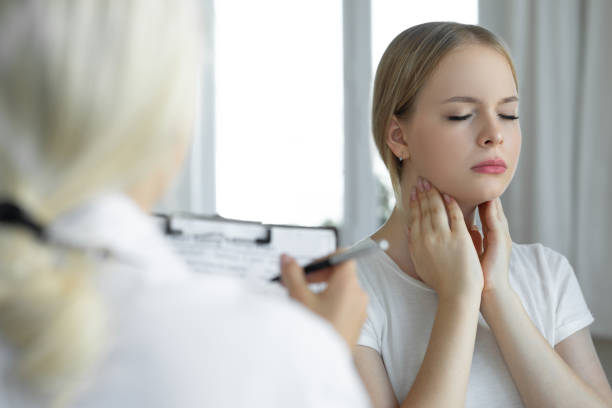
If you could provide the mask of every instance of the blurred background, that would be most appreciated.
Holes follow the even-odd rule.
[[[400,31],[422,22],[444,20],[483,25],[504,38],[510,49],[518,70],[523,149],[515,179],[502,198],[514,241],[521,243],[540,242],[566,255],[572,264],[596,321],[591,328],[607,377],[612,378],[612,216],[607,206],[612,194],[612,78],[612,49],[608,43],[612,35],[612,2],[579,0],[314,0],[306,1],[258,0],[200,0],[205,4],[208,31],[207,58],[202,77],[202,99],[198,130],[186,168],[178,182],[159,207],[158,211],[187,211],[262,222],[307,225],[333,225],[339,229],[342,245],[349,245],[372,233],[385,219],[394,205],[390,181],[370,137],[370,97],[374,71],[386,46]]]

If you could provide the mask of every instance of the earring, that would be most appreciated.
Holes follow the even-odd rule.
[[[402,163],[404,159],[402,158],[404,157],[400,156],[398,158],[400,163]]]

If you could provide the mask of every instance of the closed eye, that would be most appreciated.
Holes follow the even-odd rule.
[[[520,118],[517,116],[511,115],[507,115],[499,114],[499,115],[502,119],[511,120],[516,120]]]
[[[468,115],[460,116],[450,116],[449,115],[448,120],[454,121],[458,121],[465,120],[472,116],[472,114],[466,114]]]
[[[459,121],[466,120],[472,116],[472,114],[466,114],[468,115],[460,116],[450,116],[449,115],[448,120],[455,121]],[[517,116],[511,115],[507,115],[499,114],[499,117],[506,120],[516,120],[520,118]]]

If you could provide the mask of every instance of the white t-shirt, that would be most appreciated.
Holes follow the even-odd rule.
[[[437,308],[437,295],[430,287],[404,273],[384,251],[379,250],[373,254],[357,260],[358,274],[363,288],[369,295],[368,317],[361,334],[358,344],[372,348],[380,354],[385,365],[395,395],[401,403],[409,392],[424,358]],[[593,318],[586,304],[572,268],[563,256],[540,244],[526,245],[513,244],[509,270],[510,284],[516,292],[533,323],[552,346],[593,322]],[[481,314],[479,318],[472,364],[466,398],[466,407],[523,407],[520,396],[513,382],[491,330]],[[366,238],[355,245],[366,245],[372,239]]]
[[[112,316],[110,348],[87,389],[77,399],[74,407],[182,407],[365,407],[369,405],[366,393],[354,368],[349,349],[331,325],[288,298],[285,293],[263,291],[235,278],[197,274],[188,270],[181,260],[177,258],[150,219],[124,196],[106,196],[54,223],[50,234],[56,238],[90,248],[108,248],[119,260],[100,261],[97,286]],[[6,381],[0,381],[0,407],[38,406]],[[0,346],[0,372],[6,380],[13,355],[8,348]]]

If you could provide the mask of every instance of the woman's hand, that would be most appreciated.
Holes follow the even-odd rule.
[[[443,198],[436,188],[426,181],[419,178],[418,189],[413,188],[410,198],[409,223],[409,250],[417,274],[424,282],[435,290],[440,299],[450,299],[459,297],[480,298],[483,287],[483,274],[478,255],[464,221],[463,213],[455,200],[447,195]]]
[[[366,310],[368,302],[368,296],[360,287],[356,273],[356,266],[354,261],[347,261],[334,267],[319,271],[308,275],[308,280],[302,268],[293,259],[283,254],[281,258],[281,276],[282,282],[288,289],[290,296],[305,306],[313,312],[328,320],[345,340],[351,349],[355,346],[366,318]],[[327,281],[326,289],[318,293],[314,293],[308,288],[308,283],[321,282]]]
[[[483,294],[504,291],[510,289],[508,274],[512,243],[509,231],[507,220],[503,211],[500,199],[496,199],[483,203],[479,205],[479,213],[483,229],[484,237],[481,248],[480,235],[479,231],[471,231],[472,238],[474,239],[474,244],[479,253],[484,279],[484,285]]]

